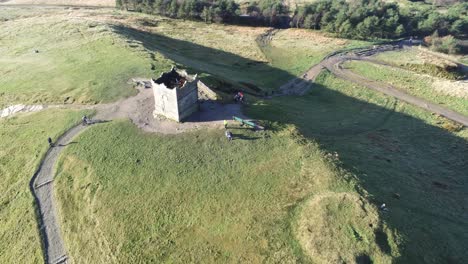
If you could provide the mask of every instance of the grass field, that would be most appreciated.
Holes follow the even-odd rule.
[[[334,51],[338,50],[361,47],[372,46],[371,42],[364,41],[350,40],[328,37],[323,34],[316,31],[301,29],[292,29],[282,30],[276,33],[270,43],[262,49],[270,63],[274,67],[282,70],[294,76],[297,76],[307,71],[312,66],[319,63],[325,56]]]
[[[269,28],[254,28],[202,23],[198,22],[174,20],[141,15],[135,21],[115,28],[118,33],[137,44],[142,44],[149,52],[159,52],[173,61],[190,68],[194,71],[208,74],[219,81],[213,83],[218,90],[236,89],[240,87],[254,92],[273,91],[289,80],[301,74],[324,58],[328,53],[334,50],[360,46],[369,46],[370,42],[344,40],[331,38],[317,32],[294,29],[281,30],[273,36],[273,40],[265,46],[260,47],[255,40]],[[141,25],[136,28],[135,24]]]
[[[234,142],[228,142],[220,130],[201,131],[173,136],[152,135],[143,133],[127,122],[117,122],[88,129],[79,137],[80,144],[71,146],[62,157],[58,171],[56,195],[59,201],[64,236],[70,253],[75,262],[155,262],[184,263],[189,262],[220,263],[246,262],[250,263],[271,262],[309,262],[309,257],[305,256],[295,237],[295,232],[306,233],[303,229],[307,223],[295,224],[296,215],[300,214],[300,201],[310,196],[319,198],[325,193],[330,200],[348,193],[350,200],[341,199],[343,204],[327,211],[328,206],[318,201],[324,219],[339,216],[348,218],[348,222],[327,223],[329,235],[326,239],[330,244],[316,247],[327,251],[320,253],[317,259],[326,257],[352,260],[363,253],[377,260],[388,260],[391,253],[385,253],[377,245],[374,231],[380,228],[381,223],[375,209],[363,199],[357,204],[353,197],[357,197],[352,179],[348,181],[340,178],[339,170],[330,162],[323,159],[323,154],[316,145],[304,141],[293,128],[285,128],[275,132],[256,133],[243,129],[232,128],[234,135]],[[371,227],[358,221],[363,217],[368,217],[376,226]],[[366,242],[361,242],[351,230],[355,230]],[[391,237],[391,231],[384,229],[384,233]],[[344,212],[340,211],[342,206],[350,209]],[[338,253],[325,247],[343,251]],[[369,210],[360,210],[360,204]],[[324,230],[317,229],[315,235]],[[339,230],[340,225],[347,230]]]
[[[432,115],[427,112],[372,91],[337,79],[326,73],[318,77],[317,83],[307,96],[277,98],[266,101],[259,101],[247,110],[249,115],[297,126],[300,132],[310,139],[316,140],[323,150],[331,153],[337,152],[342,166],[354,174],[363,191],[376,206],[385,202],[390,211],[380,213],[388,227],[398,232],[395,240],[401,251],[395,261],[399,263],[414,263],[418,262],[433,263],[463,263],[468,260],[468,256],[464,247],[468,240],[465,230],[468,226],[464,220],[467,216],[465,206],[468,193],[466,188],[468,165],[466,158],[468,147],[468,129],[461,130],[449,121]],[[393,247],[384,247],[387,253]]]
[[[18,115],[14,117],[0,120],[0,196],[0,263],[43,263],[43,257],[34,208],[33,199],[29,189],[29,182],[38,166],[41,159],[48,149],[47,139],[50,135],[54,140],[66,130],[81,120],[83,112],[67,110],[46,110],[38,113]]]
[[[338,79],[326,72],[319,76],[311,91],[305,96],[275,97],[269,100],[249,98],[246,115],[265,120],[268,131],[256,132],[230,125],[235,139],[228,143],[221,130],[203,130],[175,135],[145,134],[128,121],[120,120],[92,126],[77,137],[78,144],[68,146],[60,156],[55,185],[63,235],[72,263],[188,263],[294,263],[392,263],[467,263],[468,255],[464,247],[468,242],[466,218],[468,131],[445,119],[372,91]],[[175,63],[196,72],[222,90],[244,86],[254,92],[272,90],[320,60],[329,50],[364,45],[368,43],[331,39],[314,32],[292,29],[277,32],[266,49],[257,46],[256,38],[267,29],[214,25],[108,10],[45,9],[41,14],[36,9],[0,9],[1,26],[0,31],[0,107],[12,103],[91,103],[112,101],[132,93],[128,79],[137,76],[155,76]],[[45,139],[50,135],[54,138],[77,122],[82,113],[62,110],[48,110],[43,112],[1,120],[0,167],[2,184],[0,206],[0,262],[39,263],[43,260],[28,182],[46,149]],[[446,106],[460,107],[457,100],[450,100]],[[386,203],[388,210],[378,210],[381,203]],[[288,56],[278,55],[290,51]]]
[[[131,48],[125,40],[112,33],[108,25],[81,18],[79,11],[74,12],[61,9],[55,13],[46,9],[44,17],[35,9],[23,11],[14,10],[12,15],[9,8],[1,9],[0,16],[10,17],[8,21],[2,23],[0,30],[0,36],[1,42],[0,51],[3,55],[0,59],[0,108],[16,103],[51,103],[55,104],[72,103],[86,103],[109,102],[134,93],[127,81],[133,77],[148,76],[169,68],[171,63],[157,54],[153,59],[146,53]],[[33,52],[38,49],[38,53]]]
[[[456,262],[463,263],[468,257],[463,247],[468,239],[463,232],[467,227],[463,205],[467,195],[465,178],[468,131],[454,129],[451,122],[367,89],[352,85],[324,73],[318,79],[318,83],[308,95],[303,97],[284,97],[258,102],[246,109],[249,115],[273,121],[269,123],[270,131],[261,134],[233,128],[236,139],[231,144],[223,138],[222,131],[212,130],[184,134],[176,137],[144,134],[126,122],[107,124],[90,129],[80,136],[80,144],[71,146],[61,158],[57,192],[67,245],[75,262],[86,262],[94,258],[104,262],[150,261],[163,262],[286,262],[290,261],[309,262],[338,261],[387,263],[393,261],[408,263],[422,260],[428,263]],[[384,212],[375,208],[385,202],[389,210]]]
[[[346,62],[345,67],[350,69],[355,72],[372,80],[380,81],[391,84],[413,95],[444,106],[451,109],[459,112],[468,116],[468,98],[461,97],[468,93],[462,89],[458,92],[461,93],[457,96],[457,91],[450,91],[450,89],[454,90],[451,86],[443,87],[444,84],[450,81],[441,82],[443,81],[436,82],[438,86],[434,86],[437,79],[426,75],[417,74],[407,70],[372,64],[372,63],[361,61]]]
[[[439,53],[439,57],[433,54],[438,54],[424,48],[413,48],[397,51],[392,51],[381,53],[375,56],[375,58],[388,64],[412,71],[416,73],[425,74],[444,79],[453,80],[463,79],[467,77],[455,65],[452,61],[459,61],[463,62],[463,57]]]
[[[142,14],[117,11],[105,9],[29,8],[22,9],[9,7],[0,10],[0,20],[4,21],[0,30],[1,51],[0,66],[0,108],[17,103],[27,103],[66,104],[70,103],[87,104],[113,101],[134,93],[128,81],[134,77],[155,77],[175,64],[199,74],[207,83],[220,90],[231,91],[242,87],[252,93],[273,90],[322,59],[330,51],[368,43],[328,38],[316,32],[291,29],[281,31],[271,44],[271,52],[263,53],[256,43],[256,38],[268,28],[249,28],[170,19]],[[286,56],[278,55],[286,51],[290,54]],[[288,48],[294,43],[295,50]]]

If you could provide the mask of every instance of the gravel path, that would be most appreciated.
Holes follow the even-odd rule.
[[[339,78],[352,82],[380,92],[421,108],[445,117],[468,127],[468,117],[462,114],[415,96],[410,95],[403,91],[389,84],[371,80],[368,79],[342,67],[343,63],[350,60],[364,60],[376,64],[384,65],[394,67],[386,63],[370,58],[370,56],[383,52],[401,49],[401,46],[395,45],[382,45],[375,48],[369,49],[363,49],[352,52],[337,52],[330,55],[323,59],[322,62],[310,68],[303,76],[292,80],[280,87],[281,96],[290,94],[303,95],[309,90],[316,78],[323,69],[327,69]]]
[[[31,180],[31,190],[35,198],[36,203],[38,207],[40,219],[40,232],[42,236],[46,263],[67,263],[67,256],[64,244],[61,235],[59,223],[57,220],[57,216],[53,193],[53,185],[55,166],[60,153],[64,147],[71,143],[73,138],[79,133],[87,127],[79,125],[69,130],[59,138],[54,147],[50,148],[46,154],[46,155],[38,170]]]
[[[338,77],[380,92],[421,108],[445,117],[468,127],[468,117],[462,114],[426,100],[409,94],[400,89],[389,84],[371,80],[368,79],[342,67],[343,63],[350,60],[365,60],[371,62],[371,63],[384,64],[367,57],[378,53],[396,49],[396,46],[383,46],[377,49],[362,51],[356,54],[339,54],[328,58],[321,62],[321,66],[328,69],[331,72]]]

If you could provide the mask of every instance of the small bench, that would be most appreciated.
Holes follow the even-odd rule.
[[[233,120],[241,123],[241,125],[245,125],[244,124],[251,127],[255,130],[265,130],[265,128],[261,126],[250,120],[246,120],[235,116],[233,116]]]

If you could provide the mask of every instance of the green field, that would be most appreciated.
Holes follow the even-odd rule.
[[[352,197],[356,197],[353,180],[346,181],[332,163],[323,160],[323,154],[316,145],[303,140],[292,127],[275,131],[255,133],[244,129],[231,128],[234,134],[234,142],[228,142],[220,130],[201,131],[174,136],[154,135],[143,133],[127,122],[117,122],[91,128],[78,137],[81,144],[72,145],[62,156],[57,177],[56,195],[59,200],[63,231],[71,257],[76,262],[164,262],[175,263],[198,262],[208,263],[221,262],[306,262],[310,259],[303,252],[295,237],[295,232],[304,228],[296,223],[296,216],[301,214],[300,204],[303,199],[319,196],[325,193],[330,200],[345,193]],[[374,259],[389,259],[391,253],[385,253],[377,246],[374,231],[380,228],[381,223],[375,209],[364,200],[364,204],[369,211],[363,211],[350,199],[337,208],[323,211],[323,218],[346,217],[348,222],[328,223],[329,246],[344,251],[340,253],[328,251],[322,253],[350,260],[361,254],[369,255]],[[363,214],[376,224],[373,228],[359,221]],[[350,230],[356,230],[366,241],[361,243]],[[391,237],[391,231],[383,228],[382,232]],[[350,209],[344,212],[338,209],[343,206]],[[348,230],[338,230],[343,224]],[[336,238],[346,244],[333,242]]]
[[[173,65],[178,65],[200,75],[204,81],[221,91],[231,92],[241,87],[252,92],[271,91],[305,71],[332,50],[367,44],[366,42],[350,41],[325,37],[321,34],[308,31],[291,29],[281,31],[274,39],[265,55],[257,44],[256,38],[268,28],[254,28],[208,24],[199,22],[175,20],[142,14],[108,10],[97,10],[52,8],[34,9],[5,8],[0,11],[0,17],[3,21],[0,30],[0,51],[3,55],[0,59],[0,109],[15,103],[38,104],[92,104],[112,101],[134,94],[129,79],[136,77],[154,77],[167,70]],[[288,50],[288,56],[279,55]],[[293,41],[295,48],[290,50]]]
[[[152,135],[140,132],[129,123],[119,122],[91,128],[80,136],[80,144],[71,146],[61,158],[57,189],[65,237],[73,259],[79,263],[99,258],[103,262],[151,261],[162,262],[272,262],[281,261],[317,262],[334,260],[388,262],[392,259],[408,263],[423,259],[428,264],[467,259],[463,246],[468,239],[462,232],[468,227],[464,221],[463,200],[466,196],[464,172],[468,168],[463,156],[467,149],[468,130],[449,132],[444,128],[451,122],[367,89],[355,86],[324,73],[318,78],[318,83],[308,95],[303,97],[285,97],[257,102],[246,110],[250,115],[275,122],[269,123],[270,131],[259,133],[233,128],[236,139],[229,144],[218,130],[201,131],[175,136]],[[385,202],[390,210],[378,213],[376,207]],[[441,248],[438,241],[444,241],[445,246]]]
[[[435,79],[426,75],[417,74],[407,70],[384,66],[362,61],[353,61],[345,63],[345,67],[369,79],[391,84],[398,88],[403,90],[409,94],[413,95],[444,106],[448,108],[459,112],[466,115],[468,114],[468,99],[461,97],[448,94],[450,91],[446,91],[446,92],[435,89],[438,88],[442,88],[443,83],[436,87],[433,86]],[[451,88],[450,87],[444,88],[448,90]]]
[[[316,31],[301,29],[296,29],[292,28],[285,30],[281,30],[274,34],[272,39],[262,50],[270,63],[272,67],[282,70],[294,76],[298,76],[307,71],[312,66],[317,64],[327,55],[334,51],[338,50],[362,47],[370,46],[373,44],[367,41],[347,40],[338,38],[328,37],[323,34]]]
[[[391,51],[378,54],[373,57],[377,59],[391,65],[412,71],[416,73],[429,75],[435,77],[451,80],[458,80],[466,78],[466,73],[463,73],[456,65],[453,61],[458,61],[463,62],[463,57],[457,56],[451,56],[444,54],[433,52],[423,48],[412,48],[410,49],[405,49],[397,51]]]
[[[332,153],[337,151],[342,167],[352,172],[362,188],[362,192],[377,206],[385,202],[390,211],[381,214],[386,224],[399,233],[397,241],[401,251],[397,262],[408,263],[424,262],[429,263],[464,263],[468,258],[464,245],[468,242],[467,230],[465,203],[468,194],[465,187],[467,183],[466,173],[468,166],[466,159],[468,148],[468,129],[459,130],[455,124],[442,118],[436,117],[427,112],[367,89],[337,79],[328,74],[323,74],[317,79],[318,83],[306,97],[286,97],[265,101],[260,101],[248,109],[247,114],[265,119],[275,120],[282,124],[291,124],[297,126],[300,132],[308,138],[317,141],[323,150]]]
[[[274,97],[268,100],[249,95],[243,112],[250,117],[262,120],[268,130],[257,133],[230,123],[235,140],[228,142],[223,134],[225,130],[205,129],[173,135],[142,132],[126,119],[92,125],[77,137],[77,144],[69,145],[60,156],[54,189],[62,232],[71,262],[78,263],[457,263],[467,263],[468,226],[466,219],[468,130],[448,120],[376,92],[333,77],[329,72],[322,72],[306,96]],[[155,77],[175,64],[201,76],[218,91],[228,92],[243,87],[252,93],[271,91],[303,72],[333,50],[367,45],[370,43],[329,38],[316,32],[296,29],[280,30],[263,47],[256,42],[268,29],[206,24],[105,9],[33,8],[1,8],[0,14],[0,108],[16,103],[90,104],[115,101],[135,92],[128,80],[134,77]],[[83,112],[58,109],[0,119],[0,180],[0,263],[41,263],[43,259],[33,202],[28,184],[47,148],[46,139],[49,135],[55,139],[79,120]],[[403,86],[410,92],[466,114],[467,100],[438,95],[427,88],[428,81],[411,72],[353,61],[346,66],[365,76]],[[388,53],[386,59],[398,65],[412,60],[418,65],[417,57],[398,59],[399,54]],[[388,206],[386,211],[378,209],[383,202]]]
[[[108,25],[77,17],[69,17],[63,10],[43,17],[31,10],[26,12],[25,17],[18,16],[2,23],[0,30],[0,37],[2,44],[0,48],[2,55],[0,59],[0,109],[12,103],[51,103],[55,104],[74,103],[88,103],[109,102],[135,93],[129,87],[128,80],[133,77],[147,76],[166,69],[170,67],[170,63],[165,59],[158,56],[152,59],[145,53],[132,49],[125,41],[114,34]],[[10,9],[0,10],[0,15],[7,13]],[[38,49],[38,53],[33,52]]]
[[[0,119],[0,194],[0,263],[43,263],[43,257],[38,228],[36,220],[34,200],[29,189],[29,183],[40,162],[48,148],[47,138],[51,137],[54,141],[65,131],[81,120],[81,115],[85,112],[68,110],[45,110],[39,113],[29,114],[23,114],[7,119]]]
[[[329,53],[334,50],[360,46],[369,46],[370,42],[352,41],[327,37],[322,34],[310,31],[291,29],[283,30],[273,36],[273,40],[265,46],[258,46],[256,39],[268,29],[214,25],[196,22],[183,22],[166,19],[149,19],[143,15],[139,23],[147,24],[151,23],[157,26],[136,29],[130,25],[115,27],[115,32],[132,41],[143,46],[147,51],[160,53],[171,60],[188,68],[195,72],[201,73],[214,88],[224,91],[232,91],[241,87],[247,91],[259,93],[274,90],[291,79],[301,74],[317,63]]]

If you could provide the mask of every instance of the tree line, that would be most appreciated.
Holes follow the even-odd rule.
[[[362,39],[383,38],[387,39],[408,36],[426,36],[432,34],[437,31],[439,35],[444,36],[449,34],[460,37],[465,37],[468,32],[468,18],[467,13],[468,7],[468,3],[460,3],[453,5],[444,13],[439,12],[435,7],[401,8],[397,3],[387,3],[383,1],[375,0],[361,0],[353,1],[337,0],[331,1],[321,0],[297,9],[292,20],[292,26],[296,27],[316,29],[337,34],[339,37]]]
[[[293,11],[280,0],[262,0],[254,1],[242,6],[232,0],[115,0],[118,7],[151,14],[156,14],[176,18],[202,20],[208,23],[243,23],[248,22],[249,25],[280,27],[293,27],[320,30],[333,33],[340,37],[359,39],[388,39],[409,36],[427,36],[436,33],[441,37],[449,35],[461,38],[466,38],[468,33],[468,3],[457,3],[452,5],[444,12],[439,12],[434,6],[424,7],[401,7],[395,3],[390,3],[380,0],[356,0],[352,1],[340,0],[321,0],[301,6],[296,6]]]
[[[234,18],[240,15],[239,6],[234,0],[218,0],[214,1],[196,0],[116,0],[116,6],[120,8],[130,10],[152,14],[156,14],[173,18],[178,18],[198,20],[204,20],[205,22],[228,23],[232,22]]]

